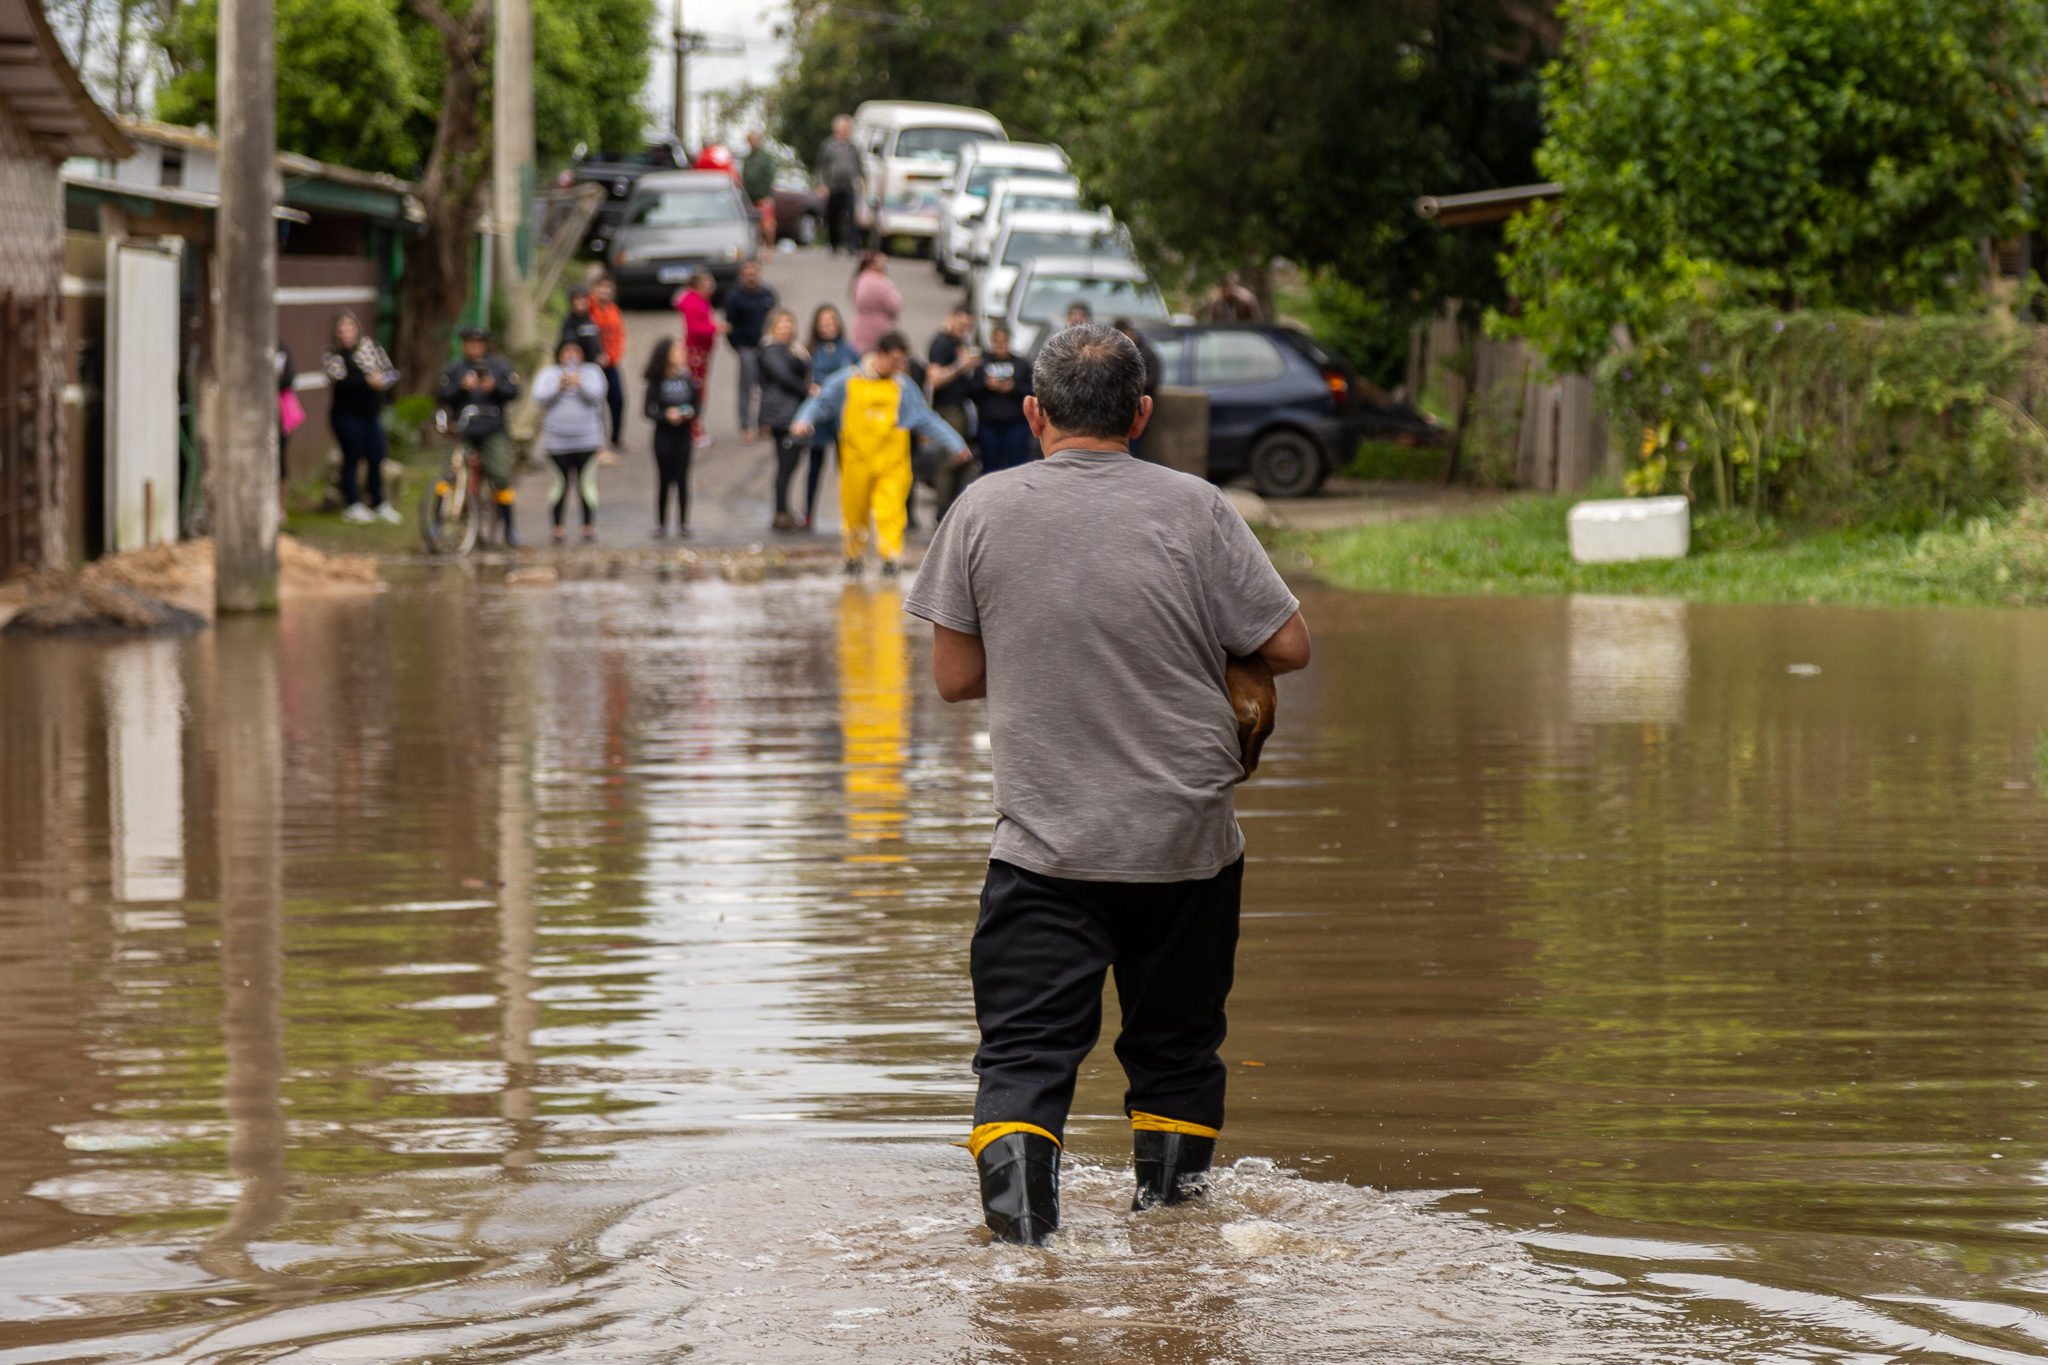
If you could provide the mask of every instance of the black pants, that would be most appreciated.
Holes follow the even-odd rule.
[[[607,385],[607,403],[610,419],[609,432],[612,445],[617,446],[623,442],[623,421],[625,394],[623,383],[616,366],[602,366]]]
[[[809,436],[792,438],[786,428],[772,428],[770,433],[775,443],[776,465],[774,489],[775,510],[777,514],[790,513],[790,485],[806,454],[812,455],[813,467],[809,480],[810,502],[814,510],[816,488],[819,474],[818,466],[822,464],[822,452],[811,445]]]
[[[593,450],[562,453],[550,453],[549,457],[557,469],[561,487],[551,503],[552,524],[557,527],[563,526],[565,508],[572,492],[577,496],[583,525],[587,529],[594,524],[595,505],[592,497],[583,480],[585,468],[597,453]]]
[[[386,442],[379,415],[337,411],[331,414],[330,422],[341,452],[340,483],[345,507],[363,501],[362,491],[367,491],[367,505],[373,508],[384,503],[381,466],[386,453]],[[365,467],[366,490],[359,491],[356,468],[359,463]]]
[[[689,491],[688,483],[692,454],[692,428],[689,422],[678,425],[659,423],[654,427],[653,446],[658,475],[658,486],[655,517],[656,525],[665,526],[669,494],[674,489],[679,529],[688,527]]]
[[[1126,1112],[1142,1112],[1214,1129],[1222,1126],[1227,1070],[1216,1052],[1226,1036],[1225,1001],[1232,985],[1243,867],[1241,859],[1212,878],[1174,883],[1110,883],[1054,878],[991,860],[971,949],[971,973],[981,1042],[973,1063],[980,1080],[974,1124],[1021,1122],[1039,1126],[1062,1140],[1079,1066],[1099,1037],[1103,974],[1113,969],[1123,1018],[1115,1052],[1127,1075]]]
[[[855,193],[850,190],[830,190],[827,199],[826,214],[831,247],[835,252],[843,248],[850,251],[860,249],[855,222]]]

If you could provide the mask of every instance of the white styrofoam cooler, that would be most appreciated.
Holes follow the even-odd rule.
[[[1649,498],[1587,501],[1574,505],[1567,516],[1571,557],[1580,564],[1683,558],[1689,550],[1689,500],[1681,495]]]

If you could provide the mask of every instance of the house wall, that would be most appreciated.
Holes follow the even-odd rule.
[[[12,296],[12,305],[0,318],[0,325],[21,329],[16,336],[32,340],[38,352],[32,418],[10,428],[6,458],[15,465],[0,478],[0,498],[18,496],[22,503],[14,519],[20,535],[0,556],[40,565],[65,562],[66,493],[61,459],[64,442],[64,412],[61,400],[65,354],[58,304],[64,205],[57,164],[37,145],[4,105],[0,103],[0,292]],[[17,565],[0,563],[0,573]]]
[[[327,453],[335,444],[329,423],[330,393],[321,363],[335,313],[345,308],[355,313],[365,328],[375,325],[379,297],[376,263],[363,257],[280,256],[278,263],[278,332],[280,343],[290,352],[298,377],[295,387],[308,418],[287,443],[285,457],[292,479],[299,480],[323,467]]]

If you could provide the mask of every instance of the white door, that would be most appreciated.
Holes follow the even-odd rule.
[[[180,257],[176,252],[149,245],[116,241],[108,243],[104,446],[107,551],[120,552],[178,539],[179,450],[178,402]]]

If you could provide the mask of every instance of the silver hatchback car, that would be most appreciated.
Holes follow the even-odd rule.
[[[644,174],[636,183],[612,239],[609,256],[621,305],[647,307],[665,305],[692,274],[705,269],[713,275],[720,298],[736,279],[741,261],[759,257],[759,233],[754,217],[732,176],[720,171],[669,171]]]

